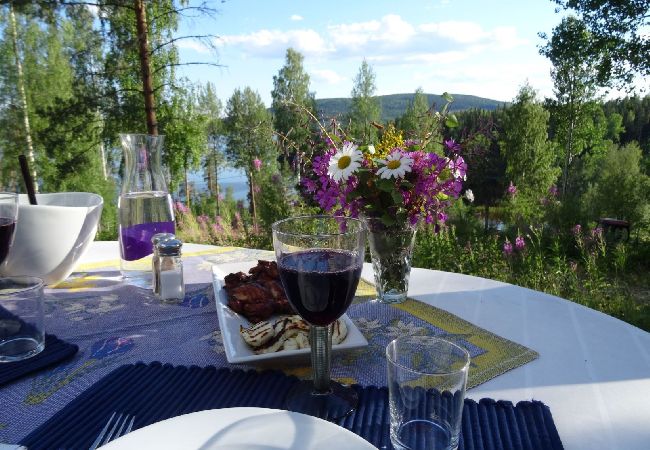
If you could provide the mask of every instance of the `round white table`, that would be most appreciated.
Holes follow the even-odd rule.
[[[409,296],[448,311],[487,330],[537,351],[540,358],[499,376],[468,391],[467,396],[476,400],[486,397],[510,401],[539,400],[549,405],[562,442],[567,450],[592,449],[650,450],[650,334],[619,320],[575,303],[543,293],[496,281],[459,274],[414,268],[411,274]],[[82,259],[82,264],[113,259],[118,253],[116,242],[94,242]],[[182,250],[189,252],[204,250],[210,246],[186,244]],[[366,263],[362,277],[372,281],[372,267]],[[238,268],[236,263],[221,266],[227,273]]]

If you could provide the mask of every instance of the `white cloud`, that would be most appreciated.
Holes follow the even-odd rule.
[[[333,61],[348,58],[360,59],[365,58],[377,64],[388,65],[426,63],[452,63],[473,57],[478,54],[507,50],[520,46],[530,45],[527,41],[519,37],[515,27],[498,27],[486,29],[476,22],[466,21],[448,21],[433,23],[410,23],[397,14],[388,14],[376,20],[329,25],[322,33],[312,29],[274,30],[263,29],[246,34],[224,36],[216,42],[216,46],[233,48],[241,52],[241,57],[262,57],[281,58],[288,47],[292,47],[307,56],[325,58]]]
[[[330,51],[325,41],[316,31],[309,29],[304,29],[284,31],[276,30],[266,30],[266,29],[243,35],[228,35],[220,37],[215,43],[218,47],[235,47],[254,56],[273,57],[283,56],[287,48],[291,47],[306,55],[318,55]]]
[[[333,70],[326,69],[322,70],[315,70],[310,70],[310,76],[314,81],[318,82],[322,82],[331,85],[335,85],[347,80],[347,78],[340,75]]]
[[[212,52],[210,48],[204,44],[198,41],[191,39],[182,39],[177,41],[176,42],[176,46],[180,49],[186,49],[195,51],[199,53],[207,53]]]
[[[294,15],[291,15],[290,20],[295,21],[302,21],[304,18],[300,15],[296,14],[292,14]]]

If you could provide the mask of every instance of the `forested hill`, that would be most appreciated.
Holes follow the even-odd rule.
[[[382,122],[392,120],[404,114],[406,110],[411,103],[415,94],[411,93],[409,94],[395,94],[378,96],[381,103],[382,111]],[[470,95],[452,94],[454,101],[450,108],[453,111],[457,111],[469,109],[477,109],[494,110],[503,105],[505,102]],[[316,100],[317,109],[320,114],[325,117],[332,117],[338,115],[347,113],[351,102],[351,98],[326,98]],[[441,95],[431,94],[427,94],[429,104],[435,104],[438,110],[445,102]]]

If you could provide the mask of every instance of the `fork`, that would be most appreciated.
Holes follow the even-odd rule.
[[[131,431],[135,418],[135,416],[120,413],[115,421],[113,423],[116,413],[114,411],[106,424],[97,437],[90,448],[90,450],[94,450],[101,446],[106,444],[113,440],[125,435]]]

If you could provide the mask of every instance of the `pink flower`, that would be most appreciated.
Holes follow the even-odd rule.
[[[510,183],[507,189],[507,193],[511,196],[514,197],[517,193],[517,188],[510,180]]]
[[[201,215],[197,216],[197,222],[201,224],[203,224],[207,223],[209,219],[207,215]]]
[[[179,201],[175,202],[175,207],[177,211],[185,214],[189,212],[189,208]]]
[[[575,235],[579,235],[581,232],[582,227],[581,226],[580,224],[576,224],[572,229],[572,233]]]
[[[515,247],[518,251],[522,251],[525,247],[525,241],[523,237],[521,236],[517,236],[515,240]]]
[[[253,164],[256,170],[259,171],[261,169],[262,165],[262,161],[257,158],[256,157],[253,161]]]
[[[597,238],[602,237],[603,229],[599,226],[597,226],[597,227],[591,230],[591,236],[595,238]]]
[[[510,241],[506,238],[506,239],[503,246],[503,252],[505,256],[508,256],[512,254],[513,252],[513,247]]]
[[[558,189],[556,185],[551,185],[551,187],[549,189],[549,194],[553,197],[557,197],[558,195]]]

